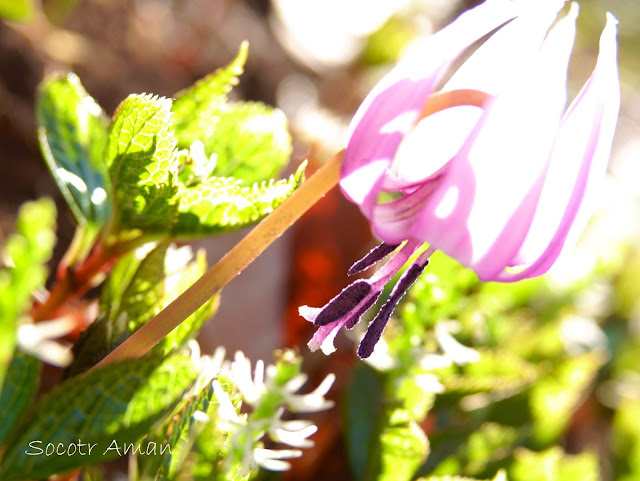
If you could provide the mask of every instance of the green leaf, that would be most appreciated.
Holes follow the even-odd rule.
[[[168,250],[165,265],[167,277],[164,282],[164,295],[162,308],[167,306],[202,276],[207,269],[206,254],[204,250],[199,250],[196,254],[195,259],[187,265],[180,264],[170,267],[182,255],[176,250]],[[203,325],[215,312],[219,304],[219,296],[217,295],[205,303],[158,343],[154,349],[155,350],[166,354],[184,345],[187,341],[196,337]]]
[[[448,475],[441,476],[436,476],[422,477],[417,479],[416,481],[490,481],[488,480],[480,480],[475,478],[471,478],[462,476]],[[491,481],[507,481],[507,479],[503,472],[499,472]]]
[[[176,139],[172,131],[171,114],[171,100],[148,95],[131,95],[119,105],[114,117],[108,141],[107,154],[107,162],[112,185],[114,207],[112,221],[108,234],[120,237],[129,237],[119,231],[133,231],[133,236],[148,233],[165,233],[175,218],[177,208],[176,191],[177,166],[176,155]]]
[[[236,58],[226,67],[220,69],[197,82],[194,86],[177,93],[173,108],[176,134],[179,148],[190,149],[195,140],[204,143],[204,152],[207,159],[213,156],[216,163],[215,176],[220,177],[232,177],[247,185],[272,179],[286,165],[292,150],[291,137],[288,131],[286,116],[281,111],[257,102],[229,102],[227,95],[237,83],[247,57],[248,44],[243,42]]]
[[[417,470],[426,459],[429,452],[429,443],[425,434],[415,421],[407,421],[408,414],[401,409],[393,409],[386,412],[382,419],[383,425],[379,438],[379,463],[375,463],[375,475],[364,479],[374,479],[378,481],[400,481],[413,479]]]
[[[433,405],[435,400],[435,393],[431,390],[431,386],[424,384],[420,378],[421,374],[413,375],[409,374],[398,379],[394,379],[393,386],[394,395],[402,405],[407,412],[411,420],[418,422],[422,422]]]
[[[179,237],[203,236],[235,230],[254,224],[270,213],[288,197],[294,192],[304,179],[305,161],[288,180],[272,181],[268,183],[255,184],[251,187],[244,187],[237,181],[231,178],[211,178],[206,182],[199,183],[192,187],[181,185],[179,190],[180,202],[178,218],[172,229],[172,234]]]
[[[110,191],[107,169],[103,157],[107,139],[108,119],[96,101],[86,93],[77,76],[72,73],[66,75],[58,73],[45,79],[39,89],[37,104],[38,135],[41,149],[46,162],[61,192],[79,224],[97,232],[105,223],[111,211]]]
[[[179,472],[197,437],[216,414],[215,410],[217,405],[212,385],[210,381],[200,392],[192,396],[183,404],[178,412],[172,416],[170,421],[158,431],[159,435],[151,437],[152,441],[161,444],[171,446],[171,450],[166,452],[162,455],[151,457],[140,457],[138,461],[141,472],[145,475],[160,479],[174,479]]]
[[[640,402],[636,399],[622,399],[615,413],[613,424],[613,432],[611,438],[613,442],[613,448],[617,461],[614,466],[616,467],[617,475],[624,473],[631,479],[640,475]]]
[[[121,295],[115,309],[105,303],[101,305],[106,309],[110,309],[108,318],[112,323],[116,323],[118,318],[123,317],[126,328],[124,333],[128,334],[135,331],[163,309],[164,300],[165,263],[169,245],[161,242],[143,257],[135,273]]]
[[[16,224],[16,232],[8,237],[2,250],[1,259],[5,266],[0,269],[0,386],[2,386],[5,371],[10,361],[15,344],[18,319],[31,306],[31,295],[37,289],[43,286],[47,276],[45,264],[50,258],[55,242],[55,228],[56,212],[54,203],[49,199],[44,198],[37,201],[28,202],[22,205],[18,213]]]
[[[42,9],[49,21],[56,26],[61,26],[64,22],[77,6],[80,0],[49,0],[42,3]]]
[[[479,474],[484,472],[490,464],[504,459],[511,454],[514,445],[518,440],[518,430],[509,426],[504,426],[493,423],[485,423],[478,430],[473,432],[469,437],[462,454],[466,462],[465,472],[472,474]]]
[[[530,406],[534,421],[534,438],[539,445],[546,445],[562,434],[569,422],[572,415],[597,372],[606,360],[606,356],[601,352],[593,351],[565,361],[560,364],[550,373],[531,387]]]
[[[347,443],[349,464],[356,480],[363,480],[369,460],[369,448],[374,445],[375,425],[375,420],[379,418],[382,412],[383,393],[380,381],[376,375],[375,371],[365,364],[361,363],[356,366],[346,394],[344,405],[344,422],[346,427],[344,431]]]
[[[195,481],[246,481],[253,478],[257,470],[246,472],[243,465],[244,459],[232,458],[231,453],[233,446],[233,434],[224,424],[216,420],[218,403],[210,405],[208,413],[212,420],[199,435],[194,448],[188,457],[185,467],[192,466],[188,474]],[[229,396],[235,411],[239,416],[242,403],[240,394],[230,378],[223,374],[217,379],[223,389]]]
[[[516,445],[520,441],[519,432],[516,428],[493,423],[484,423],[475,430],[469,424],[457,432],[439,432],[440,436],[435,436],[431,440],[435,450],[436,446],[440,461],[429,467],[429,472],[436,474],[453,474],[457,473],[472,476],[485,476],[495,471],[496,467],[504,464],[513,453]],[[446,449],[446,442],[456,442],[457,449]]]
[[[4,444],[19,422],[36,394],[39,384],[41,364],[38,359],[17,349],[11,363],[8,367],[0,396],[0,429],[0,446]]]
[[[134,330],[159,312],[163,297],[164,263],[168,245],[164,243],[154,247],[149,244],[127,254],[116,263],[109,278],[103,287],[100,300],[100,313],[96,321],[87,328],[73,347],[74,359],[67,372],[68,375],[75,375],[96,364],[126,339]]]
[[[212,123],[215,127],[208,137],[202,138],[207,156],[216,155],[215,175],[219,177],[233,177],[242,181],[246,185],[274,178],[287,163],[292,150],[291,137],[288,131],[287,120],[283,112],[257,102],[238,102],[228,104],[216,112],[217,121]]]
[[[206,270],[206,257],[204,251],[200,251],[193,262],[189,262],[192,256],[190,247],[175,248],[164,242],[154,247],[149,244],[125,255],[115,266],[110,277],[103,287],[100,303],[100,316],[83,334],[74,347],[74,362],[68,371],[68,375],[74,375],[94,365],[152,318],[196,281]],[[180,347],[197,334],[204,323],[213,313],[218,301],[217,296],[206,303],[185,320],[153,349],[166,354]]]
[[[3,17],[8,20],[17,21],[27,21],[33,18],[36,12],[35,3],[33,0],[0,0],[0,17]]]
[[[349,460],[355,479],[362,481],[376,480],[381,481],[400,481],[412,479],[418,468],[425,460],[429,450],[427,438],[416,422],[412,419],[412,412],[395,405],[399,403],[384,398],[380,380],[369,366],[361,365],[356,368],[353,379],[347,392],[345,418]]]
[[[203,141],[211,136],[214,130],[217,119],[216,113],[222,105],[227,104],[227,95],[238,82],[238,78],[243,72],[243,67],[246,61],[248,50],[248,43],[243,41],[237,56],[227,67],[221,68],[200,80],[192,86],[175,94],[176,99],[173,105],[175,133],[178,139],[179,148],[189,148],[195,140]]]
[[[587,452],[572,456],[567,455],[558,446],[542,452],[535,452],[520,448],[516,453],[515,460],[509,469],[508,476],[510,481],[598,481],[600,478],[599,474],[598,459],[594,453]]]
[[[481,355],[479,360],[465,365],[457,369],[460,374],[452,374],[442,373],[441,382],[445,387],[448,393],[472,394],[478,392],[489,392],[500,393],[501,397],[515,394],[533,383],[540,375],[542,370],[537,366],[504,351],[478,350]]]
[[[241,481],[252,477],[251,473],[243,474],[242,463],[246,460],[240,459],[234,464],[228,456],[231,447],[232,435],[227,426],[218,421],[218,404],[212,384],[209,379],[200,391],[187,399],[167,422],[155,430],[150,439],[154,442],[171,446],[171,451],[153,456],[139,456],[137,460],[139,479],[191,479],[195,481]],[[234,385],[227,375],[219,373],[217,380],[224,391],[228,394],[237,414],[240,414],[241,399]]]
[[[197,375],[193,360],[188,356],[178,354],[163,360],[157,357],[148,357],[116,363],[65,382],[39,400],[29,421],[23,428],[22,433],[10,446],[4,456],[0,476],[5,481],[45,478],[53,474],[70,470],[83,465],[114,458],[137,446],[136,441],[149,432],[152,427],[172,411],[192,385]],[[84,444],[84,456],[79,453],[47,456],[27,454],[37,452],[36,448],[45,449],[49,442],[56,446],[60,443],[68,449],[75,444],[77,450],[79,439]],[[33,444],[37,439],[43,443]],[[90,453],[88,445],[94,446]]]

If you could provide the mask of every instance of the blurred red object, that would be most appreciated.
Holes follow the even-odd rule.
[[[355,206],[344,198],[337,187],[331,191],[296,223],[292,245],[292,268],[286,314],[286,329],[284,335],[284,344],[291,347],[306,345],[313,332],[313,326],[297,314],[300,305],[321,306],[338,293],[347,282],[347,269],[358,259],[367,252],[372,242],[372,237],[366,220]],[[312,150],[309,160],[308,177],[321,166]]]

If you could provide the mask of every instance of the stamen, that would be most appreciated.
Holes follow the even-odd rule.
[[[372,293],[358,309],[358,310],[349,317],[346,321],[344,327],[349,330],[353,329],[353,328],[359,321],[364,313],[370,308],[374,305],[380,296],[382,291],[379,291]]]
[[[428,258],[424,261],[420,263],[420,259],[409,267],[398,282],[394,287],[388,299],[369,326],[367,331],[360,344],[358,350],[358,356],[365,359],[371,355],[397,305],[408,290],[421,274],[429,262]]]
[[[358,280],[348,286],[328,303],[317,316],[314,322],[315,326],[322,326],[330,323],[346,315],[362,301],[371,291],[371,286],[366,280]]]
[[[348,275],[351,276],[367,269],[375,264],[393,252],[401,244],[388,244],[384,242],[374,248],[361,259],[352,265],[348,271]]]

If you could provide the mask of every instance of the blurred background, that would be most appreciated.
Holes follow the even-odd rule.
[[[478,2],[446,0],[145,0],[0,0],[0,11],[7,20],[0,23],[0,241],[12,228],[18,206],[24,201],[45,196],[54,197],[59,209],[56,265],[72,238],[74,221],[40,155],[35,130],[34,104],[37,85],[46,74],[59,70],[76,72],[87,90],[109,114],[130,93],[148,92],[169,97],[234,58],[241,42],[246,39],[250,45],[245,72],[232,94],[235,98],[264,101],[285,111],[294,137],[294,150],[288,174],[306,157],[310,160],[309,174],[345,145],[349,120],[370,88],[388,71],[408,44],[438,29]],[[333,396],[339,399],[355,363],[353,343],[340,334],[336,343],[338,351],[330,357],[308,353],[305,345],[314,330],[296,314],[299,305],[321,306],[346,285],[346,268],[375,243],[360,213],[334,190],[224,291],[220,310],[199,338],[206,353],[223,344],[231,352],[241,348],[249,358],[270,359],[273,349],[296,345],[309,359],[304,368],[316,380],[331,372],[339,373]],[[614,356],[623,339],[633,343],[629,353],[640,353],[640,248],[640,171],[639,154],[640,94],[638,87],[640,67],[640,4],[628,0],[582,1],[577,42],[570,69],[572,94],[578,91],[593,69],[606,10],[620,18],[619,33],[622,107],[608,178],[593,222],[576,252],[557,267],[546,282],[556,286],[568,286],[597,272],[598,282],[580,298]],[[339,409],[318,418],[317,448],[306,453],[284,479],[350,479],[339,427]],[[626,354],[622,379],[608,374],[607,382],[612,382],[593,403],[606,411],[582,413],[600,427],[583,435],[606,451],[616,407],[627,397],[640,405],[640,364],[632,354]],[[197,243],[206,248],[211,265],[246,233],[240,232]],[[614,479],[616,470],[603,461],[601,470],[605,479]],[[640,438],[633,458],[640,466]],[[585,324],[575,324],[578,334],[586,329]],[[634,418],[640,431],[640,408]],[[606,330],[613,317],[615,330]],[[570,430],[564,441],[575,439]]]

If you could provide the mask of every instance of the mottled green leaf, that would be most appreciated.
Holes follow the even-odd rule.
[[[80,0],[48,0],[42,3],[42,9],[49,21],[56,26],[61,26],[64,22],[77,6]]]
[[[542,370],[538,366],[503,351],[480,350],[480,360],[465,365],[453,371],[457,373],[442,373],[441,381],[448,393],[454,392],[468,394],[479,392],[500,392],[502,397],[515,394],[533,383],[540,375]]]
[[[117,235],[120,230],[128,230],[138,233],[165,233],[175,218],[177,203],[175,196],[177,189],[176,183],[177,179],[176,142],[171,123],[171,100],[147,95],[131,95],[119,105],[114,117],[108,141],[107,160],[112,186],[114,207],[112,224],[108,234]]]
[[[242,459],[231,460],[229,454],[232,448],[232,436],[222,423],[217,422],[213,419],[217,416],[217,404],[211,404],[207,413],[212,419],[198,436],[195,447],[188,457],[185,467],[192,466],[188,473],[196,481],[246,481],[254,476],[255,471],[247,473],[243,471]],[[223,390],[228,394],[237,414],[240,414],[241,402],[241,397],[231,379],[223,374],[216,378]]]
[[[100,316],[83,334],[74,347],[74,362],[67,373],[74,375],[94,365],[159,312],[195,282],[206,271],[206,256],[202,250],[191,263],[192,252],[189,247],[176,248],[165,243],[153,247],[147,245],[127,254],[114,266],[113,273],[103,287],[100,303]],[[197,334],[204,323],[212,315],[217,303],[217,297],[206,303],[185,320],[153,349],[166,354],[179,347]]]
[[[165,256],[168,246],[164,243],[154,247],[149,244],[127,254],[114,265],[112,273],[103,287],[100,300],[100,315],[84,332],[74,346],[74,361],[67,371],[69,375],[75,375],[94,365],[130,336],[132,332],[158,312],[163,301],[163,289]]]
[[[379,437],[379,462],[373,464],[375,467],[373,476],[364,478],[379,481],[409,481],[413,478],[417,470],[425,460],[429,452],[429,442],[425,434],[416,422],[412,420],[407,420],[408,414],[401,409],[392,409],[382,418],[383,424]]]
[[[27,21],[34,17],[36,10],[34,0],[0,0],[0,17],[3,17],[8,20],[17,21]]]
[[[37,391],[39,384],[41,364],[38,359],[17,349],[7,371],[0,395],[0,437],[0,446],[4,444],[25,413]]]
[[[205,147],[205,155],[216,155],[216,166],[214,174],[219,177],[233,177],[242,181],[246,185],[271,179],[287,164],[292,150],[291,137],[288,131],[287,120],[283,112],[257,102],[234,102],[215,112],[218,121],[212,123],[216,127],[209,136],[202,139]]]
[[[171,451],[154,457],[139,457],[138,461],[141,472],[148,476],[162,480],[175,478],[198,436],[207,423],[213,420],[211,416],[215,417],[216,402],[212,384],[208,383],[200,392],[190,397],[172,417],[168,424],[162,427],[161,435],[151,437],[151,441],[171,446]]]
[[[254,224],[270,213],[288,197],[293,193],[303,180],[306,163],[302,163],[296,173],[286,180],[272,181],[247,187],[242,186],[239,182],[231,178],[210,178],[207,182],[203,182],[191,187],[181,185],[179,192],[180,202],[178,218],[172,229],[173,235],[179,237],[188,237],[220,233],[234,230]]]
[[[116,363],[65,382],[39,400],[28,422],[4,455],[0,476],[5,481],[46,478],[52,474],[116,457],[129,445],[129,451],[136,446],[136,442],[158,422],[172,411],[192,385],[196,377],[196,368],[191,357],[178,354],[163,360],[156,356]],[[68,447],[79,440],[84,444],[84,456],[77,452],[72,455],[28,455],[39,451],[35,448],[46,449],[47,442]],[[30,444],[39,439],[43,444]],[[94,446],[89,454],[88,444]]]
[[[424,384],[421,378],[421,374],[413,375],[409,375],[402,377],[393,383],[393,387],[394,395],[403,406],[411,419],[417,422],[423,421],[429,411],[432,407],[435,399],[435,393],[431,390],[432,386],[428,384],[434,380],[428,378]]]
[[[553,369],[554,370],[531,387],[530,406],[534,421],[534,436],[539,445],[544,445],[556,439],[564,431],[587,388],[593,380],[598,370],[606,360],[606,356],[601,352],[594,351],[566,360]]]
[[[110,190],[107,168],[103,157],[107,139],[108,120],[97,102],[87,94],[76,75],[71,73],[66,75],[58,74],[46,78],[40,86],[37,103],[38,136],[43,155],[52,174],[76,219],[80,225],[86,225],[95,232],[104,225],[111,211]]]
[[[401,407],[389,406],[390,403],[398,403],[385,398],[378,377],[370,367],[361,364],[356,370],[346,398],[345,418],[349,460],[355,478],[359,481],[400,481],[412,479],[417,469],[425,460],[428,453],[428,441],[424,433],[412,418],[412,412]]]
[[[178,146],[183,149],[189,149],[195,141],[201,141],[204,145],[204,152],[208,160],[212,155],[216,165],[214,174],[218,177],[232,177],[247,185],[268,180],[276,176],[287,162],[292,149],[290,136],[285,115],[281,111],[257,102],[229,102],[227,96],[233,86],[237,84],[246,60],[248,46],[246,42],[241,45],[238,56],[226,67],[220,69],[197,82],[194,86],[177,93],[173,108],[176,135],[178,139]]]
[[[175,94],[176,99],[173,105],[175,131],[178,139],[179,148],[189,148],[194,141],[199,140],[204,141],[211,136],[215,129],[215,125],[218,120],[216,113],[222,105],[227,104],[227,95],[238,82],[238,78],[243,72],[243,67],[246,61],[248,49],[248,44],[243,41],[237,56],[228,66],[219,69],[198,81],[194,85]]]
[[[429,472],[436,474],[463,474],[468,476],[485,477],[495,471],[497,466],[507,462],[516,447],[521,440],[518,429],[494,423],[484,423],[475,430],[473,426],[466,426],[453,436],[437,435],[431,439],[432,445],[438,450],[439,462],[430,463]],[[448,456],[444,457],[446,449],[443,445],[448,441],[454,441],[457,447],[453,452],[450,448]]]
[[[19,211],[16,223],[16,232],[8,237],[2,250],[1,261],[5,266],[0,268],[0,387],[2,386],[5,370],[10,362],[16,339],[17,322],[19,317],[24,314],[31,304],[31,296],[34,291],[44,285],[47,275],[45,264],[51,255],[55,241],[55,228],[56,212],[54,203],[49,199],[45,198],[23,204]]]
[[[508,471],[508,477],[510,481],[598,481],[600,477],[597,457],[594,453],[586,452],[573,456],[567,455],[558,446],[542,452],[535,452],[520,448],[516,453],[515,459]]]
[[[169,251],[165,263],[166,273],[169,277],[164,281],[164,296],[162,308],[165,307],[185,291],[203,275],[207,268],[206,255],[205,250],[199,250],[196,254],[195,259],[185,266],[183,265],[176,270],[176,266],[170,267],[171,261],[179,255],[173,251]],[[196,337],[203,325],[215,312],[219,304],[219,296],[217,295],[205,303],[186,319],[170,333],[162,339],[154,349],[166,354],[183,345],[189,340]]]
[[[618,475],[623,474],[628,475],[630,479],[640,476],[640,401],[636,399],[623,399],[616,411],[613,424],[613,432],[611,438],[613,442],[613,450],[617,458],[616,469]]]
[[[363,480],[366,472],[370,454],[368,449],[376,443],[373,438],[375,434],[375,422],[380,416],[382,412],[383,394],[380,381],[373,370],[365,364],[360,363],[356,366],[347,390],[344,405],[344,423],[346,427],[344,431],[346,439],[350,466],[356,480]]]
[[[140,479],[191,479],[195,481],[242,481],[251,477],[251,473],[242,475],[242,459],[237,463],[229,463],[228,455],[231,448],[231,435],[229,429],[218,421],[218,405],[211,381],[209,379],[200,391],[187,399],[166,423],[157,428],[148,439],[159,444],[166,444],[172,447],[171,451],[153,456],[138,456],[137,461]],[[221,373],[216,380],[229,396],[236,411],[239,415],[241,403],[237,390],[227,375]]]
[[[362,53],[362,58],[364,62],[370,65],[374,65],[396,63],[405,46],[415,37],[417,33],[413,25],[404,18],[393,16],[377,30],[367,37],[365,47]]]
[[[472,478],[463,476],[447,475],[437,476],[422,477],[417,479],[416,481],[490,481],[488,480],[480,480],[476,478]],[[491,481],[507,481],[507,477],[503,472],[499,472]]]
[[[514,445],[518,439],[518,430],[509,426],[504,426],[493,423],[485,423],[476,431],[469,436],[468,440],[461,453],[466,463],[465,472],[472,474],[479,474],[484,472],[490,464],[502,460],[511,454]]]

